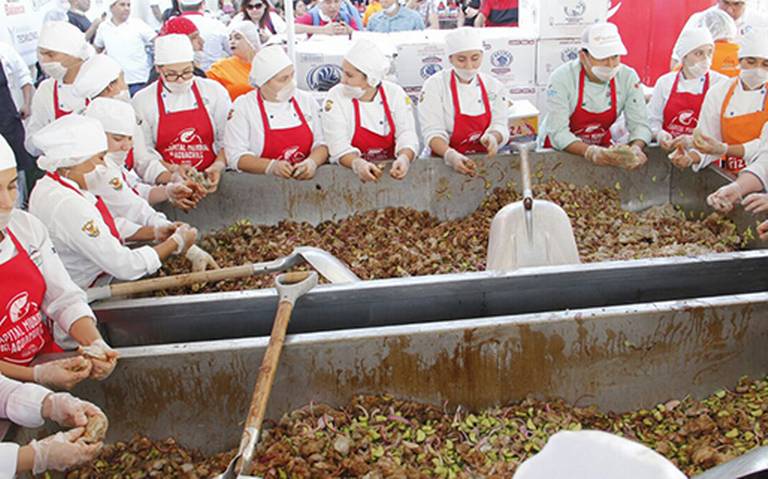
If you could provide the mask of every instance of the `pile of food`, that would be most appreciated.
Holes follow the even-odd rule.
[[[513,188],[496,189],[474,213],[462,219],[442,222],[427,213],[405,208],[391,208],[357,214],[341,221],[325,222],[314,227],[310,224],[284,221],[274,226],[253,225],[243,221],[203,238],[201,246],[212,254],[220,266],[227,266],[270,260],[290,253],[294,247],[304,245],[322,248],[342,260],[362,279],[386,278],[484,270],[490,223],[498,210],[520,198]],[[588,262],[735,251],[742,241],[733,222],[714,213],[705,218],[691,219],[670,205],[635,213],[622,210],[617,189],[595,189],[552,180],[534,187],[537,198],[547,199],[561,205],[570,217],[582,262]],[[233,281],[214,283],[169,294],[241,290],[273,286],[273,279],[264,275]],[[190,264],[182,258],[169,261],[160,274],[164,275],[188,272]]]
[[[384,396],[358,396],[341,409],[322,405],[309,405],[288,414],[266,431],[257,451],[256,474],[269,479],[296,478],[498,478],[510,478],[520,463],[540,450],[552,434],[562,430],[596,429],[611,432],[646,444],[671,460],[677,467],[690,476],[736,457],[756,447],[768,444],[768,381],[764,379],[751,382],[744,377],[733,391],[720,390],[704,400],[673,400],[655,407],[621,414],[600,412],[595,407],[575,407],[558,400],[545,402],[529,399],[510,406],[473,413],[461,409],[451,410]],[[171,438],[161,443],[137,436],[131,443],[107,446],[99,460],[67,475],[67,479],[126,478],[136,479],[148,477],[187,478],[211,477],[225,468],[234,451],[206,459],[196,453],[183,450]]]

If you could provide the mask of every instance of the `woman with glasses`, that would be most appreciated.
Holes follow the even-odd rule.
[[[211,180],[217,182],[225,165],[223,149],[220,144],[231,105],[231,100],[225,88],[215,81],[194,76],[193,49],[187,35],[173,34],[157,38],[155,48],[155,64],[159,74],[159,79],[141,91],[134,99],[134,105],[148,148],[154,148],[168,165],[181,165],[194,168],[203,173]]]
[[[234,17],[233,22],[240,20],[244,20],[252,22],[258,26],[262,43],[266,43],[271,36],[277,34],[283,34],[286,30],[286,24],[268,0],[243,0],[240,13]],[[296,11],[295,16],[301,16]]]

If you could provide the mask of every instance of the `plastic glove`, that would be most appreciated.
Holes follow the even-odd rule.
[[[451,167],[458,172],[470,176],[475,176],[476,172],[476,165],[474,161],[450,147],[445,153],[443,158],[446,165]]]
[[[693,146],[702,153],[709,155],[721,156],[727,152],[727,144],[717,140],[704,134],[698,129],[694,131],[693,140]]]
[[[47,396],[43,403],[43,416],[51,420],[64,427],[84,427],[87,425],[89,416],[105,416],[100,408],[89,402],[81,400],[68,393],[54,393]]]
[[[265,171],[265,174],[288,179],[291,178],[294,172],[294,166],[286,161],[275,160],[271,160]]]
[[[378,166],[359,157],[358,157],[353,160],[351,167],[353,171],[362,182],[377,182],[382,173],[381,169]]]
[[[647,163],[648,159],[642,148],[639,145],[635,144],[629,148],[635,153],[635,161],[633,165],[626,167],[630,170],[634,170],[642,166]]]
[[[159,243],[167,240],[176,230],[181,224],[179,223],[171,223],[171,224],[159,226],[154,227],[154,241]]]
[[[312,179],[315,175],[317,168],[317,164],[312,158],[308,158],[295,165],[292,175],[293,178],[299,180],[308,180]]]
[[[88,346],[79,346],[78,352],[90,360],[93,366],[91,372],[90,377],[97,380],[105,380],[112,372],[116,365],[119,354],[114,350],[102,339],[98,339]]]
[[[394,162],[390,171],[390,176],[395,179],[400,180],[404,178],[408,173],[411,162],[407,155],[401,154],[397,158]]]
[[[487,156],[492,157],[496,155],[499,147],[497,138],[495,134],[491,132],[487,132],[480,138],[480,142],[487,150]]]
[[[746,211],[754,214],[768,212],[768,194],[762,193],[753,193],[748,195],[741,203],[745,210]]]
[[[693,160],[691,156],[687,150],[681,146],[675,148],[668,156],[674,166],[680,169],[684,169],[687,168],[693,164]]]
[[[663,130],[660,130],[656,137],[659,144],[662,149],[667,150],[672,150],[672,145],[670,144],[674,141],[674,137],[669,133]]]
[[[56,389],[63,389],[70,390],[77,384],[90,376],[92,368],[91,362],[82,357],[78,356],[49,362],[37,365],[33,367],[33,376],[34,382],[46,386]]]
[[[187,251],[185,256],[192,264],[192,272],[198,272],[205,271],[209,268],[214,269],[219,269],[219,266],[211,255],[201,248],[193,244]]]
[[[207,193],[214,193],[217,189],[221,179],[221,172],[225,169],[225,165],[221,161],[216,161],[210,166],[204,172],[207,179],[209,185],[207,189]]]
[[[740,186],[737,182],[733,182],[722,187],[712,194],[707,197],[707,204],[709,205],[719,212],[726,213],[731,211],[736,204],[742,200],[742,191]]]
[[[759,225],[757,229],[759,236],[761,240],[768,240],[768,221],[765,221]]]
[[[670,150],[676,148],[681,147],[687,150],[693,148],[693,135],[680,135],[672,140],[670,143]]]
[[[196,203],[192,197],[193,193],[192,189],[186,186],[185,184],[176,182],[170,182],[165,185],[165,192],[170,203],[174,206],[184,210],[189,210],[195,207]]]
[[[197,236],[197,230],[185,224],[180,226],[179,226],[170,238],[172,240],[177,243],[177,247],[173,254],[176,255],[181,254],[191,247],[195,243]]]
[[[599,166],[617,166],[621,164],[621,162],[616,153],[607,148],[596,145],[590,145],[587,149],[584,155],[585,158],[592,163]]]
[[[95,459],[103,446],[101,442],[91,445],[78,440],[84,433],[84,428],[80,427],[66,432],[61,432],[38,441],[32,440],[29,445],[34,451],[34,459],[33,474],[40,474],[48,470],[62,471],[91,461]]]

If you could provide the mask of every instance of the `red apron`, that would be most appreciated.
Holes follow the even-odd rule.
[[[106,205],[101,198],[97,196],[97,201],[95,205],[101,216],[103,221],[107,226],[111,234],[122,243],[122,239],[119,234],[114,219]],[[54,173],[47,173],[45,174],[64,187],[73,191],[80,196],[84,196],[81,191],[65,182],[61,178],[59,174],[56,172]]]
[[[300,125],[291,128],[273,129],[269,126],[268,118],[260,92],[256,92],[264,131],[264,144],[261,156],[263,158],[287,161],[291,164],[296,164],[307,158],[311,152],[314,136],[295,98],[289,99],[300,120]]]
[[[382,161],[394,158],[395,154],[395,125],[383,87],[379,85],[378,92],[380,93],[383,104],[385,114],[389,127],[389,133],[386,135],[379,135],[361,126],[360,108],[358,99],[353,99],[353,103],[355,114],[355,128],[353,137],[351,142],[352,146],[360,150],[364,159],[371,162]]]
[[[765,97],[763,110],[754,113],[732,117],[727,117],[727,108],[738,84],[739,80],[735,80],[731,86],[723,102],[721,110],[721,130],[723,142],[729,145],[743,144],[756,139],[760,138],[763,126],[768,120],[768,94]],[[725,169],[734,174],[738,173],[747,166],[744,158],[734,157],[725,157],[719,161],[718,167]]]
[[[63,351],[55,343],[50,329],[44,324],[40,308],[42,304],[46,290],[45,280],[38,268],[10,230],[6,229],[6,233],[11,240],[16,250],[16,255],[5,263],[0,265],[0,278],[14,278],[0,283],[0,316],[0,359],[17,365],[28,366],[39,354],[59,352]]]
[[[616,92],[615,79],[612,79],[610,83],[611,105],[608,110],[601,113],[593,113],[588,111],[583,108],[584,98],[584,90],[586,74],[583,66],[580,71],[578,99],[575,109],[570,118],[570,131],[575,135],[583,142],[589,145],[597,145],[607,147],[611,146],[611,138],[610,128],[615,122],[618,116],[617,111],[617,96]],[[553,147],[548,137],[545,143],[545,147],[550,148]]]
[[[156,149],[167,163],[186,165],[194,167],[199,171],[203,171],[213,164],[216,158],[213,150],[214,136],[214,130],[211,121],[200,94],[197,84],[193,82],[192,89],[197,105],[194,109],[171,113],[167,113],[162,97],[163,84],[161,79],[157,82],[157,100],[159,117],[157,131]]]
[[[134,153],[133,148],[131,148],[128,153],[126,157],[125,164],[125,168],[130,171],[133,170],[135,162],[134,157]]]
[[[691,135],[697,126],[700,112],[704,99],[710,85],[710,73],[707,72],[702,94],[685,93],[681,93],[677,91],[679,80],[682,74],[680,71],[677,75],[673,84],[671,92],[663,112],[663,130],[668,132],[674,137],[685,135]]]
[[[490,104],[486,89],[482,80],[478,74],[477,78],[481,91],[482,100],[484,105],[484,113],[474,116],[462,114],[460,110],[460,105],[457,84],[456,75],[453,71],[451,74],[450,86],[454,111],[454,120],[453,131],[449,141],[449,145],[461,154],[465,154],[487,153],[487,149],[480,143],[480,139],[491,124],[491,111]]]

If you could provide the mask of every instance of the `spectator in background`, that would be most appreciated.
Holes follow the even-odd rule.
[[[371,0],[364,12],[363,19],[363,26],[367,27],[370,19],[373,15],[383,10],[380,0]]]
[[[308,8],[306,3],[302,0],[295,0],[294,3],[294,18],[299,17],[304,15],[308,12]]]
[[[203,13],[204,7],[204,0],[179,0],[180,8],[182,12],[182,16],[189,18],[197,27],[204,42],[203,54],[196,57],[199,59],[199,67],[205,71],[209,69],[213,63],[222,58],[228,57],[230,52],[228,48],[229,40],[228,32],[226,27],[222,22]]]
[[[100,53],[104,52],[118,62],[123,69],[131,96],[144,87],[149,77],[150,65],[147,50],[156,34],[145,22],[138,18],[130,17],[131,9],[131,0],[114,0],[110,6],[111,14],[111,19],[100,24],[94,40],[94,45]]]
[[[398,0],[380,0],[383,10],[371,17],[367,29],[373,32],[387,33],[392,32],[422,30],[426,27],[420,13],[408,8],[404,8],[399,5]]]
[[[70,6],[67,12],[67,20],[83,32],[88,42],[92,42],[100,23],[106,19],[106,12],[104,13],[93,22],[91,22],[85,14],[90,8],[90,0],[69,0],[69,4]]]
[[[418,12],[419,12],[423,19],[426,28],[433,29],[439,29],[439,20],[437,15],[436,0],[409,0],[407,7]]]
[[[260,33],[260,39],[262,43],[266,43],[272,35],[285,33],[286,27],[285,22],[275,10],[269,0],[243,0],[240,12],[231,20],[235,22],[243,20],[252,22],[258,25]],[[298,12],[293,12],[295,17],[303,15],[306,11],[300,15]]]
[[[480,0],[467,0],[462,7],[464,16],[464,20],[463,25],[465,26],[472,27],[479,12],[481,5]]]
[[[476,17],[474,27],[517,27],[519,23],[519,0],[482,0],[480,10]]]
[[[164,17],[165,12],[173,8],[172,0],[145,0],[145,10],[143,18],[148,25],[157,31],[161,29],[165,20]]]
[[[316,7],[314,7],[306,14],[300,17],[296,18],[296,33],[335,35],[349,35],[354,31],[360,30],[360,24],[348,10],[348,8],[342,8],[343,0],[321,0]]]
[[[171,34],[179,34],[186,35],[189,39],[193,47],[194,55],[194,76],[205,78],[206,76],[205,72],[199,67],[203,52],[204,41],[200,35],[199,31],[194,23],[186,17],[177,16],[171,18],[164,23],[159,33],[159,37]],[[158,79],[158,73],[157,69],[153,69],[150,74],[150,77],[147,83],[152,83]]]
[[[254,22],[244,20],[233,23],[230,27],[229,45],[233,56],[216,61],[206,73],[208,78],[216,81],[226,88],[233,101],[238,97],[253,90],[249,80],[252,60],[261,47],[259,29]]]

